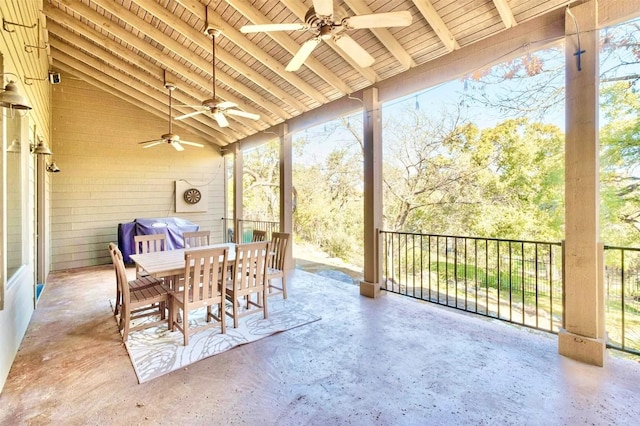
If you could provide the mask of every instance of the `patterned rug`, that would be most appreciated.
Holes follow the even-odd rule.
[[[238,329],[233,328],[233,322],[228,316],[226,334],[221,334],[219,326],[197,331],[190,335],[189,346],[183,346],[183,334],[177,330],[171,333],[164,325],[132,332],[125,344],[139,382],[143,383],[196,362],[244,344],[256,341],[262,338],[320,320],[321,318],[305,311],[292,300],[269,300],[269,317],[265,320],[260,313],[240,318]],[[202,308],[190,312],[189,319],[190,328],[204,323],[206,310]],[[137,321],[149,321],[152,317]]]

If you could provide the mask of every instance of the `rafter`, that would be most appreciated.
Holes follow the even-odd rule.
[[[71,2],[67,7],[94,24],[102,28],[121,40],[138,50],[160,62],[164,61],[167,69],[179,74],[182,77],[190,80],[196,83],[203,80],[200,75],[178,61],[177,60],[167,61],[168,55],[160,55],[158,49],[154,47],[140,38],[134,36],[125,30],[115,25],[104,26],[104,17],[100,14],[92,9],[78,2]],[[290,118],[292,115],[278,106],[242,85],[236,85],[235,80],[222,72],[218,79],[265,109],[274,113],[283,119]],[[70,27],[83,26],[83,23],[67,15],[71,20]],[[208,80],[206,84],[199,84],[204,90],[209,90],[210,84]],[[50,15],[49,8],[53,7],[45,4],[46,15]],[[194,54],[187,55],[183,52],[186,56],[193,57],[197,56]],[[202,62],[200,58],[196,58],[197,62]]]
[[[305,66],[307,67],[328,83],[340,91],[342,94],[351,93],[353,90],[318,60],[310,56],[305,62]],[[245,0],[224,0],[230,5],[243,15],[249,20],[255,24],[272,24],[271,20],[257,10]],[[266,34],[282,46],[294,56],[300,48],[299,44],[295,42],[292,38],[281,32],[270,32]]]
[[[518,24],[517,23],[512,11],[507,1],[508,0],[492,0],[506,28],[510,28]]]
[[[223,49],[216,49],[216,59],[224,63],[230,67],[251,80],[276,96],[280,96],[284,93],[286,97],[281,99],[302,110],[306,109],[306,105],[299,103],[296,98],[281,90],[277,85],[258,74],[250,67],[240,60]],[[210,38],[203,31],[199,31],[182,21],[176,19],[174,15],[157,3],[149,2],[145,2],[143,8],[153,15],[166,23],[179,32],[189,40],[197,45],[206,51],[210,51],[211,47]],[[326,100],[323,95],[310,85],[302,80],[297,82],[303,87],[297,86],[302,94],[307,96],[320,102]],[[221,19],[209,16],[214,19],[215,26],[220,26]],[[205,7],[201,4],[201,13],[204,13]],[[203,29],[207,21],[203,19]],[[222,36],[227,35],[222,30]],[[278,92],[273,93],[274,89]]]
[[[197,67],[203,72],[209,73],[211,67],[210,63],[187,49],[183,45],[148,23],[122,6],[115,3],[111,0],[91,0],[96,4],[150,38],[175,54],[183,58]],[[279,99],[301,111],[306,109],[305,105],[270,81],[258,74],[254,72],[239,61],[235,61],[241,70],[240,72],[250,73],[252,81]],[[236,81],[226,74],[221,72],[217,75],[218,79],[231,87],[239,86]],[[232,61],[228,58],[232,55],[227,55],[226,60]],[[174,16],[173,19],[177,25],[179,25]],[[225,61],[221,53],[221,60]],[[174,23],[169,23],[173,27]],[[152,6],[150,2],[148,6]],[[203,33],[201,36],[205,37]]]
[[[159,77],[163,75],[163,70],[158,67],[153,67],[151,70],[146,67],[137,67],[126,62],[103,49],[98,49],[90,42],[76,35],[54,23],[50,23],[51,33],[56,35],[59,39],[52,43],[58,50],[72,56],[77,49],[81,49],[86,52],[90,52],[95,57],[114,68],[118,69],[125,74],[122,78],[128,80],[128,75],[163,93],[165,92],[162,81]],[[206,117],[197,117],[197,121],[205,125],[212,127],[214,130],[227,136],[228,140],[237,140],[239,137],[246,136],[246,132],[238,132],[236,128],[231,129],[224,128],[220,128],[214,120],[206,120]],[[179,102],[189,102],[192,100],[181,95],[179,91],[174,91],[173,98]],[[143,88],[142,92],[147,92],[148,88]],[[92,63],[95,63],[92,57]]]
[[[285,71],[285,66],[279,62],[274,60],[270,55],[247,40],[246,36],[227,23],[225,20],[210,7],[206,6],[206,16],[205,15],[205,7],[196,0],[175,0],[192,11],[197,10],[197,6],[192,3],[196,2],[200,4],[201,12],[192,12],[204,21],[206,17],[219,28],[224,36],[230,40],[235,44],[257,59],[284,80],[301,91],[301,93],[312,98],[319,104],[328,103],[328,99],[315,88],[293,73]],[[309,108],[300,104],[297,100],[290,105],[296,105],[296,109],[301,112]],[[247,67],[246,73],[257,75],[254,71]],[[288,94],[285,99],[292,98]],[[219,58],[224,61],[223,55]],[[277,96],[275,92],[268,90],[272,93]]]
[[[387,28],[371,28],[370,30],[398,61],[405,70],[416,66],[416,63],[402,46],[395,38]],[[361,15],[370,14],[374,13],[365,3],[363,0],[345,0],[345,2],[356,14]]]
[[[413,2],[418,9],[445,46],[450,51],[458,50],[460,47],[457,41],[440,16],[432,4],[430,0],[413,0]]]
[[[150,62],[139,55],[132,55],[132,52],[121,44],[106,36],[94,29],[82,24],[71,16],[56,8],[49,9],[45,4],[45,9],[50,18],[49,22],[58,26],[55,28],[72,28],[73,30],[97,45],[116,54],[139,67],[149,69],[153,69],[159,66]],[[173,60],[166,56],[161,56],[156,58],[158,63],[165,69],[170,71],[179,77],[188,73],[193,73],[191,80],[208,93],[211,85],[210,81],[194,73],[181,63]],[[272,119],[270,115],[254,107],[227,91],[219,88],[218,93],[225,99],[235,103],[243,110],[260,115],[262,121],[274,125],[280,121]],[[191,103],[197,103],[204,96],[202,91],[189,88],[183,90],[198,100]]]

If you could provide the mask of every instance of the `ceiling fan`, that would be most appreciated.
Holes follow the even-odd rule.
[[[164,86],[169,92],[169,132],[160,136],[160,138],[152,140],[140,142],[138,143],[144,145],[143,148],[149,148],[166,142],[178,151],[184,151],[184,147],[181,145],[188,145],[201,148],[205,145],[198,143],[181,140],[179,136],[172,131],[172,96],[171,94],[175,87],[172,83],[165,82]]]
[[[338,19],[334,16],[333,0],[313,0],[313,7],[309,9],[305,16],[305,23],[264,24],[260,25],[246,25],[240,28],[241,33],[248,33],[278,31],[310,31],[316,35],[304,43],[294,56],[285,69],[287,71],[297,71],[302,65],[322,40],[332,40],[357,63],[364,68],[372,65],[375,59],[354,40],[344,33],[348,30],[402,26],[410,25],[412,21],[412,16],[409,11],[401,11],[352,16]]]
[[[220,30],[212,26],[208,25],[205,31],[212,39],[212,52],[213,56],[212,65],[212,86],[213,98],[202,100],[201,105],[194,107],[200,110],[176,117],[176,120],[180,120],[200,114],[209,113],[216,121],[220,127],[228,127],[229,123],[224,114],[237,116],[253,120],[257,120],[261,117],[256,114],[250,113],[236,109],[237,104],[229,101],[221,102],[216,97],[216,85],[215,46],[215,40],[216,36],[220,35]]]

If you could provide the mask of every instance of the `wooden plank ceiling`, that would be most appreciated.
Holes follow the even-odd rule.
[[[243,33],[239,30],[244,25],[278,23],[303,23],[313,0],[43,0],[53,70],[70,73],[157,115],[167,118],[169,97],[163,81],[173,82],[173,117],[195,112],[202,101],[213,96],[212,38],[205,33],[207,26],[214,26],[221,31],[215,38],[215,89],[217,99],[238,104],[235,109],[261,117],[257,120],[226,114],[229,125],[223,128],[209,113],[198,114],[173,123],[188,128],[210,143],[224,146],[383,80],[567,4],[566,0],[334,0],[334,16],[343,17],[397,11],[409,11],[412,17],[412,24],[402,27],[348,30],[348,35],[376,59],[370,67],[362,68],[332,40],[321,41],[298,71],[291,72],[284,70],[300,47],[315,35],[308,31],[288,31]]]

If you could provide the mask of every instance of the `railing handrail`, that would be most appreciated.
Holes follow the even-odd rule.
[[[427,237],[425,236],[448,238],[452,238],[473,240],[494,241],[503,242],[520,243],[543,244],[549,245],[562,246],[562,242],[537,241],[533,240],[527,240],[505,239],[490,237],[481,237],[461,236],[442,234],[434,234],[411,232],[402,231],[398,231],[380,230],[379,233],[386,233],[402,235],[415,236],[420,236]]]

